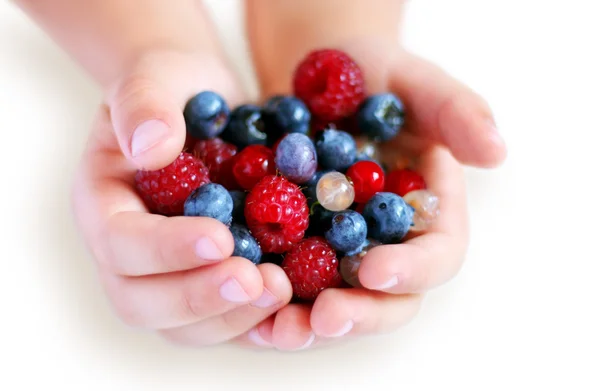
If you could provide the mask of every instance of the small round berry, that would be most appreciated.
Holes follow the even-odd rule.
[[[233,174],[237,182],[243,189],[248,190],[252,189],[258,181],[267,175],[276,174],[273,152],[267,147],[260,145],[252,145],[245,148],[234,157],[233,168]]]
[[[212,182],[221,184],[228,189],[235,189],[239,187],[232,173],[233,157],[237,152],[237,147],[231,144],[225,142],[219,138],[214,139],[198,141],[194,146],[193,151],[204,163],[208,167],[210,174],[210,178]]]
[[[258,244],[247,228],[239,224],[232,224],[230,231],[234,240],[234,250],[232,255],[245,258],[257,265],[260,261],[262,256],[262,252]]]
[[[402,169],[389,172],[386,177],[385,182],[385,191],[394,193],[403,196],[412,191],[417,190],[425,189],[426,185],[425,181],[421,175],[416,172],[409,169]]]
[[[304,300],[313,301],[324,289],[340,287],[342,280],[338,270],[339,264],[334,249],[321,237],[311,237],[303,240],[292,248],[286,255],[283,261],[282,266],[292,285],[294,297]]]
[[[304,184],[303,188],[303,192],[307,199],[308,204],[311,205],[318,201],[316,191],[318,182],[322,176],[329,172],[332,172],[332,170],[323,170],[315,172],[311,179]]]
[[[327,121],[335,121],[342,118],[351,116],[365,96],[365,91],[363,75],[357,64],[346,54],[337,50],[317,50],[310,53],[303,59],[295,70],[293,83],[295,95],[306,103],[313,115]]]
[[[289,180],[297,184],[302,184],[310,180],[315,173],[317,168],[317,154],[313,143],[309,137],[303,134],[297,133],[290,133],[282,139],[277,148],[275,156],[275,167]]]
[[[383,190],[385,181],[384,173],[382,169],[378,164],[371,161],[359,161],[351,166],[348,170],[346,174],[353,184],[355,193],[355,202],[360,203],[366,203],[374,194]]]
[[[430,191],[426,190],[415,190],[408,193],[403,197],[407,204],[414,208],[413,225],[411,228],[412,231],[425,231],[433,224],[439,215],[440,211],[439,200],[437,196]]]
[[[355,140],[357,148],[357,152],[356,161],[370,160],[371,161],[379,161],[381,157],[381,154],[376,144],[364,137],[359,137]]]
[[[328,129],[318,134],[315,143],[319,164],[324,168],[339,171],[344,171],[356,161],[356,144],[352,136],[346,132],[332,129]]]
[[[234,223],[244,224],[245,222],[244,210],[245,206],[246,193],[242,191],[236,190],[230,190],[229,193],[232,199],[233,203],[232,218]]]
[[[307,134],[310,128],[311,115],[308,109],[302,100],[292,96],[282,96],[278,95],[273,97],[267,101],[263,109],[263,114],[267,125],[266,129],[269,136],[270,140],[274,141],[280,138],[287,133],[296,133]]]
[[[395,244],[400,243],[411,227],[414,213],[413,209],[397,194],[385,192],[381,192],[374,195],[366,204],[363,211],[363,215],[368,227],[368,236],[379,241],[384,244]]]
[[[256,144],[263,145],[267,145],[267,134],[265,131],[266,126],[263,117],[261,108],[254,105],[243,105],[234,109],[231,113],[229,123],[221,135],[221,138],[235,145],[241,149],[247,146]]]
[[[360,265],[362,260],[369,250],[382,244],[379,242],[367,239],[356,251],[343,257],[340,262],[340,273],[344,281],[350,285],[357,288],[361,288],[362,284],[360,283],[358,274]]]
[[[233,201],[228,191],[221,185],[214,183],[207,183],[192,192],[185,202],[184,207],[184,216],[196,216],[213,218],[227,225],[231,223],[233,206]]]
[[[193,137],[200,140],[210,139],[216,137],[223,131],[227,124],[229,117],[230,111],[224,99],[219,95],[211,91],[205,91],[196,95],[189,100],[186,105],[183,113],[188,133]]]
[[[293,245],[302,239],[309,224],[309,211],[305,197],[298,186],[280,176],[268,175],[261,179],[249,193],[246,198],[245,215],[248,227],[261,246],[263,252],[270,253],[283,253],[291,249]]]
[[[352,205],[355,196],[353,186],[348,180],[346,176],[338,172],[332,171],[334,172],[329,172],[322,176],[318,183],[316,192],[318,201],[324,208],[333,211],[340,211],[346,209]]]
[[[389,93],[374,95],[367,98],[363,101],[358,109],[356,116],[359,129],[372,140],[380,142],[388,141],[396,136],[404,123],[404,106],[400,100],[393,94]]]
[[[209,175],[209,171],[202,161],[191,154],[182,152],[172,163],[163,169],[152,171],[141,170],[136,173],[135,178],[135,185],[137,191],[143,199],[145,204],[150,212],[170,216],[182,215],[184,210],[184,203],[192,191],[204,184],[210,182]]]
[[[350,210],[346,210],[344,211],[338,212],[333,215],[330,228],[325,233],[325,237],[331,246],[337,251],[346,253],[356,249],[362,245],[366,239],[367,235],[367,225],[362,215],[357,212]]]

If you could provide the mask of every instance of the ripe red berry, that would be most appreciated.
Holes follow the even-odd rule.
[[[314,300],[320,292],[327,288],[333,288],[341,286],[342,278],[338,271],[339,263],[336,257],[336,253],[323,237],[312,237],[303,240],[292,248],[286,255],[283,261],[282,266],[288,277],[292,285],[294,295],[299,299],[308,300]]]
[[[370,161],[359,161],[350,166],[345,175],[349,177],[353,184],[355,193],[355,197],[354,201],[358,203],[366,203],[376,193],[382,191],[384,188],[385,179],[383,170],[377,163]]]
[[[268,175],[260,180],[247,196],[244,213],[250,230],[261,246],[263,253],[276,253],[281,254],[291,249],[293,245],[302,239],[309,223],[309,210],[306,199],[299,187],[280,176]]]
[[[352,115],[365,97],[364,79],[361,71],[357,64],[346,54],[337,50],[317,50],[308,54],[295,70],[293,83],[295,95],[306,103],[313,116],[325,121],[335,121]]]
[[[175,161],[166,167],[162,169],[154,171],[138,171],[135,176],[135,185],[138,192],[151,212],[169,216],[182,215],[184,202],[192,191],[204,184],[210,182],[209,175],[209,171],[201,160],[188,153],[181,153]]]
[[[385,191],[394,193],[403,197],[403,196],[414,190],[426,189],[426,185],[425,181],[421,175],[416,172],[409,169],[400,169],[388,173],[385,182]]]
[[[276,173],[274,159],[274,155],[271,149],[261,145],[250,145],[237,154],[233,163],[233,174],[238,184],[245,190],[251,190],[261,179],[267,175],[272,175]]]
[[[233,157],[237,152],[237,147],[218,138],[198,141],[194,147],[194,152],[205,164],[209,169],[211,181],[222,185],[229,190],[235,190],[239,187],[233,175]]]

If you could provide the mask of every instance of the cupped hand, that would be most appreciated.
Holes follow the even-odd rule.
[[[402,99],[407,109],[407,122],[399,137],[387,145],[385,153],[396,153],[400,157],[414,158],[417,171],[422,174],[430,190],[439,197],[441,211],[438,219],[425,233],[412,234],[402,244],[381,246],[370,250],[363,260],[359,272],[359,280],[366,289],[327,289],[320,294],[313,305],[289,304],[235,341],[244,345],[259,345],[286,350],[298,350],[349,337],[392,331],[411,320],[418,312],[424,293],[450,280],[460,269],[467,249],[469,232],[465,181],[462,164],[491,168],[497,166],[505,159],[506,148],[496,129],[490,108],[482,98],[432,64],[397,47],[389,47],[370,40],[339,47],[358,62],[364,73],[368,93],[392,91]],[[265,91],[266,97],[275,93],[291,93],[287,91]]]
[[[73,185],[73,206],[77,224],[96,263],[99,277],[118,316],[128,325],[156,331],[168,340],[187,345],[202,346],[227,341],[246,332],[287,303],[291,296],[291,287],[283,271],[274,265],[267,264],[256,267],[248,260],[232,256],[233,240],[226,226],[213,219],[190,217],[166,217],[150,214],[134,190],[133,179],[137,169],[159,169],[173,162],[184,146],[186,131],[182,111],[188,99],[202,90],[213,90],[223,95],[231,107],[244,101],[236,79],[219,59],[195,54],[163,51],[147,53],[126,75],[107,90],[106,99],[100,108]]]

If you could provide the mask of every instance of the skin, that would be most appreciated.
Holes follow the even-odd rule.
[[[263,100],[277,93],[289,93],[294,66],[310,50],[322,47],[339,48],[349,53],[362,67],[369,92],[394,91],[408,106],[408,127],[390,148],[419,157],[417,169],[440,199],[442,212],[438,221],[427,233],[413,236],[405,244],[377,247],[365,257],[359,276],[363,285],[372,290],[326,290],[312,306],[289,304],[292,289],[282,269],[270,263],[255,267],[247,260],[231,256],[234,244],[226,226],[206,218],[166,218],[149,214],[131,184],[136,169],[157,169],[167,165],[180,153],[186,136],[182,111],[188,99],[199,91],[209,89],[220,92],[232,107],[246,101],[238,80],[225,59],[208,16],[197,0],[165,1],[75,0],[20,0],[16,2],[96,79],[105,92],[78,172],[73,183],[73,207],[82,235],[96,262],[99,276],[118,316],[128,325],[154,330],[169,341],[192,346],[205,346],[229,341],[243,346],[298,350],[348,338],[393,330],[408,322],[417,313],[424,293],[452,278],[460,268],[468,243],[467,203],[462,164],[493,168],[505,160],[506,148],[495,128],[491,111],[483,99],[433,65],[405,51],[397,40],[404,2],[391,0],[308,0],[298,1],[247,0],[247,29]]]

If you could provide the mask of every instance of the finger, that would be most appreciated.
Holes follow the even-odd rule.
[[[427,232],[400,244],[381,246],[371,249],[363,259],[359,271],[360,282],[366,288],[398,294],[420,292],[430,289],[447,281],[459,271],[466,251],[469,233],[465,181],[460,164],[456,162],[447,150],[437,147],[426,152],[417,168],[424,176],[430,190],[439,197],[440,213],[437,220]]]
[[[127,324],[136,327],[152,329],[174,328],[201,321],[205,319],[225,313],[259,298],[263,290],[263,281],[260,273],[254,264],[243,258],[234,257],[222,262],[201,268],[183,272],[140,277],[124,277],[102,272],[102,279],[108,295],[118,316]]]
[[[414,55],[408,54],[400,56],[390,75],[390,87],[405,103],[408,111],[407,118],[410,127],[416,128],[420,135],[447,146],[458,160],[465,164],[483,167],[494,167],[503,162],[506,156],[506,146],[498,132],[490,108],[483,98],[436,66]]]
[[[273,326],[271,342],[276,349],[288,351],[302,350],[311,347],[315,342],[316,336],[312,330],[310,324],[310,306],[301,304],[291,304],[281,309],[276,315]]]
[[[310,324],[318,338],[338,338],[346,335],[353,336],[388,332],[396,329],[407,323],[416,316],[423,298],[419,295],[406,295],[398,296],[361,289],[327,289],[318,296],[313,306],[310,318]]]
[[[255,326],[243,334],[232,340],[232,343],[248,348],[260,348],[264,349],[273,348],[272,339],[272,335],[275,318],[276,315],[272,315]]]
[[[291,285],[284,271],[278,266],[271,264],[263,264],[258,266],[264,285],[264,289],[260,297],[252,303],[242,306],[218,316],[196,323],[178,328],[162,330],[161,335],[170,341],[180,344],[197,347],[216,344],[230,340],[248,331],[273,314],[280,308],[287,304],[291,298],[292,292]]]
[[[112,251],[109,256],[100,258],[103,267],[115,274],[131,276],[137,276],[187,270],[226,259],[233,253],[233,240],[227,227],[216,220],[208,218],[192,217],[167,217],[140,212],[121,212],[113,215],[109,218],[105,231],[105,239],[108,247]]]

